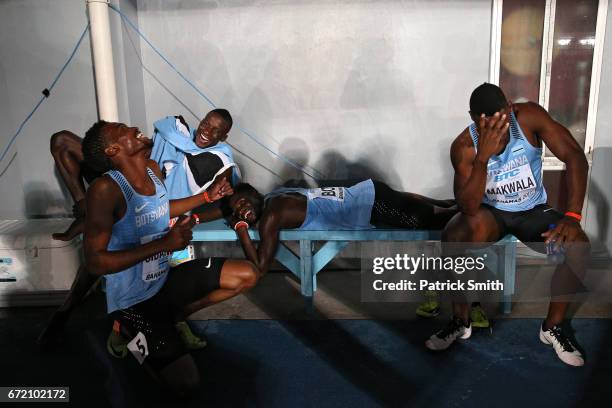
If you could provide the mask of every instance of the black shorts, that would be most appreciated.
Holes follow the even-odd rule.
[[[187,353],[182,341],[175,328],[176,318],[182,311],[186,305],[204,297],[211,292],[220,288],[220,277],[225,258],[202,258],[183,263],[169,270],[167,279],[161,290],[154,296],[129,308],[116,311],[111,314],[112,318],[119,322],[121,332],[129,341],[141,331],[146,338],[149,354],[146,360],[156,369],[160,369]]]
[[[565,216],[546,204],[541,204],[529,210],[516,212],[503,211],[487,205],[482,206],[492,212],[497,222],[501,232],[500,238],[508,234],[512,234],[522,242],[539,252],[545,253],[545,248],[543,244],[545,238],[541,234],[549,230],[551,225],[555,225]]]

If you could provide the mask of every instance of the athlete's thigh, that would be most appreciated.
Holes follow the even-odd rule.
[[[241,260],[229,259],[225,261],[222,269],[220,279],[220,285],[222,289],[235,289],[247,283],[250,283],[254,285],[257,278],[253,263],[247,260]]]
[[[204,297],[213,291],[220,288],[221,274],[223,267],[226,262],[225,258],[212,257],[210,258],[200,258],[185,262],[171,269],[166,282],[161,291],[163,296],[175,309],[180,310],[186,305]]]
[[[504,221],[495,215],[494,211],[490,208],[486,206],[481,206],[474,215],[470,215],[460,212],[456,214],[446,225],[443,231],[442,240],[448,242],[485,243],[492,243],[497,241],[502,238],[505,233],[505,228]]]
[[[530,210],[521,213],[510,227],[509,232],[515,236],[523,243],[538,252],[545,253],[545,247],[543,243],[547,239],[541,235],[557,223],[563,218],[563,214],[546,204],[537,206]]]

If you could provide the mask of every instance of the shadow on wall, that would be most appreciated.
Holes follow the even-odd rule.
[[[610,201],[612,198],[612,179],[609,174],[612,174],[612,147],[606,147],[604,148],[595,148],[593,155],[593,161],[590,178],[588,198],[588,215],[587,230],[592,240],[601,242],[608,248],[608,253],[612,253],[612,242],[610,242]]]
[[[24,188],[25,204],[25,211],[27,218],[64,218],[70,216],[72,202],[69,194],[64,191],[63,183],[59,183],[62,185],[62,192],[53,191],[49,189],[48,185],[42,182],[31,182],[26,184]]]
[[[330,150],[321,156],[321,157],[314,167],[325,173],[328,178],[320,183],[328,186],[334,184],[348,186],[360,181],[371,178],[372,179],[382,181],[393,186],[397,184],[400,175],[390,168],[383,168],[384,160],[375,161],[373,157],[361,157],[354,161],[349,161],[340,153],[334,150]]]

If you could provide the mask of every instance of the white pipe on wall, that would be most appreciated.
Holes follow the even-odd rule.
[[[90,31],[97,100],[98,113],[99,119],[107,121],[114,122],[118,122],[118,112],[115,79],[110,28],[108,9],[109,0],[86,0],[87,8],[90,24]]]

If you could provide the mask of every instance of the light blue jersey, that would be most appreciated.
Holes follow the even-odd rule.
[[[147,168],[148,175],[154,182],[156,190],[154,196],[145,196],[137,193],[119,171],[113,170],[106,173],[121,187],[126,203],[126,211],[123,217],[113,225],[111,238],[108,247],[108,251],[114,251],[130,249],[141,245],[164,236],[169,231],[169,200],[165,186],[155,175],[151,169]],[[167,279],[168,265],[168,253],[159,253],[129,268],[117,273],[105,275],[107,307],[108,313],[129,307],[152,297],[161,289]]]
[[[311,189],[297,188],[281,188],[273,191],[266,196],[266,200],[282,194],[293,193],[301,194],[307,198],[307,213],[303,223],[299,228],[303,230],[354,230],[374,228],[370,223],[372,209],[375,195],[373,180],[366,180],[350,187],[327,187]]]
[[[513,112],[510,117],[510,138],[504,151],[499,155],[493,155],[489,160],[487,166],[487,178],[485,192],[482,202],[500,210],[514,212],[530,210],[536,206],[547,202],[547,195],[542,182],[542,149],[533,146],[526,138]],[[469,129],[475,148],[478,149],[478,136],[476,124],[472,123]]]

